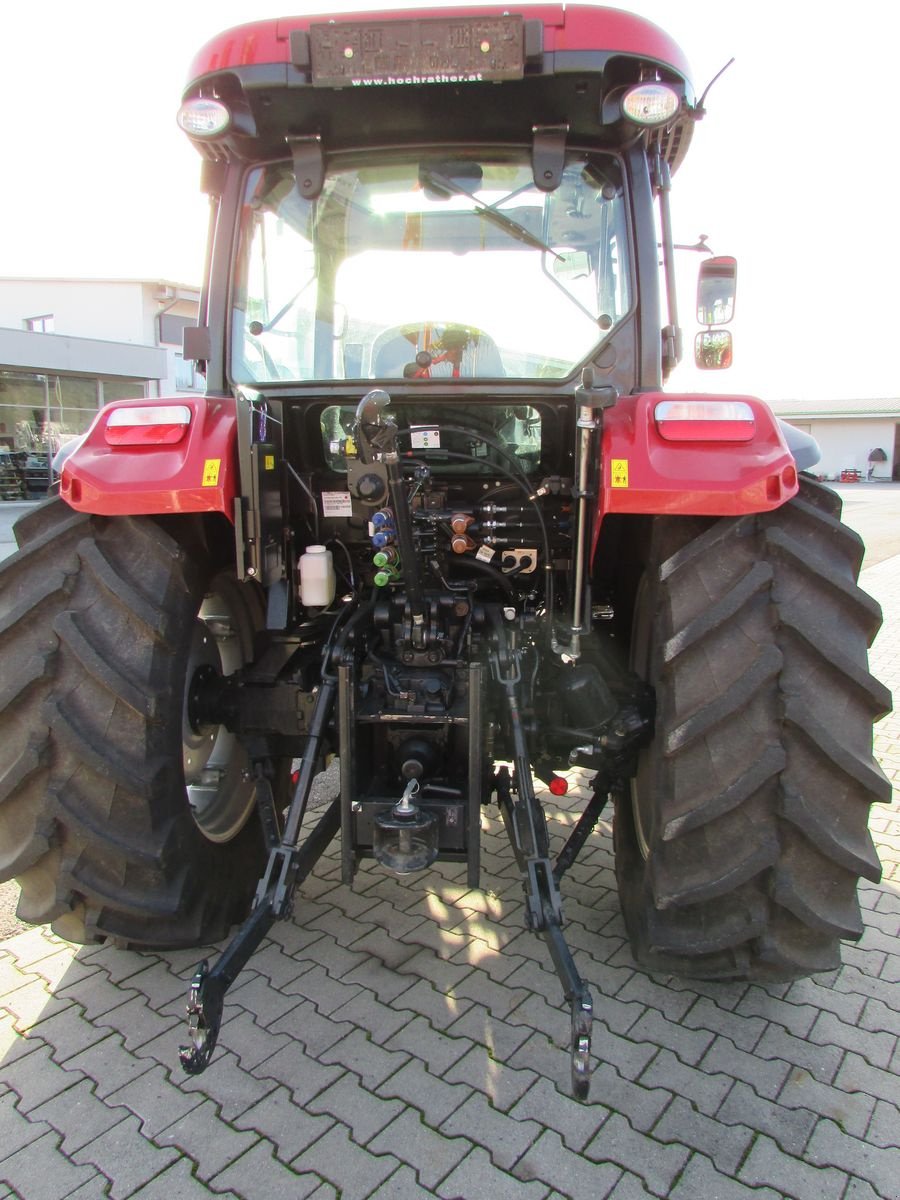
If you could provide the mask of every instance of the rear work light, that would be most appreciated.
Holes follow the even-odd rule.
[[[198,97],[185,101],[179,108],[176,119],[181,129],[191,137],[200,138],[211,138],[222,134],[227,130],[231,122],[231,114],[228,108],[219,101],[207,98]]]
[[[672,87],[660,82],[646,82],[636,85],[627,92],[622,101],[623,112],[631,120],[640,125],[650,127],[665,124],[673,118],[680,106],[680,97]]]
[[[148,446],[173,445],[181,441],[190,423],[192,410],[186,405],[158,405],[115,409],[108,416],[105,427],[105,441],[112,446]]]
[[[692,400],[670,400],[658,402],[655,407],[655,417],[659,433],[668,441],[698,441],[743,442],[751,440],[755,433],[755,420],[752,406],[742,401]]]

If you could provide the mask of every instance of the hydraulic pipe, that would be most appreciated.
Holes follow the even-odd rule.
[[[574,576],[570,643],[567,652],[568,656],[573,659],[580,657],[580,642],[584,617],[585,572],[587,553],[587,539],[589,527],[588,490],[591,460],[590,456],[597,424],[592,405],[582,404],[579,408],[575,490],[577,495],[576,528],[574,543]]]
[[[682,333],[679,323],[674,258],[674,242],[670,204],[671,176],[668,163],[656,149],[655,170],[659,192],[660,218],[665,284],[669,323],[665,332],[671,340],[671,350],[664,349],[664,358],[669,357],[671,361],[664,365],[666,375],[680,362],[683,354]]]

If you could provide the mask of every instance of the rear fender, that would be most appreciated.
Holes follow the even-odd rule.
[[[604,413],[602,443],[602,480],[598,502],[598,518],[610,513],[716,515],[733,516],[776,509],[799,491],[797,466],[778,422],[764,401],[744,396],[674,395],[670,393],[653,392],[624,397]],[[748,440],[734,441],[712,440],[672,441],[662,437],[655,418],[656,404],[663,401],[741,401],[753,410],[753,430]]]
[[[238,477],[235,400],[231,397],[179,397],[170,399],[114,402],[101,410],[79,446],[66,459],[62,467],[60,495],[75,510],[110,516],[200,512],[221,512],[232,521]],[[166,445],[109,445],[106,436],[107,423],[114,411],[143,408],[163,408],[169,405],[190,408],[190,422],[178,443]]]

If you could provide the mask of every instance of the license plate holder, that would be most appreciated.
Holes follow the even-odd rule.
[[[501,15],[378,21],[349,21],[310,24],[311,84],[321,87],[421,85],[490,82],[523,78],[525,55],[523,18],[519,15]]]

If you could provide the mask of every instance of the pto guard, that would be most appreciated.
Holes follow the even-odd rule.
[[[652,392],[622,398],[603,414],[603,476],[599,506],[599,517],[612,513],[730,516],[776,509],[796,494],[799,488],[797,466],[774,415],[762,400],[744,396],[675,395],[670,393]],[[729,401],[749,406],[753,410],[754,428],[748,439],[722,440],[721,436],[692,440],[668,440],[660,433],[655,416],[656,405],[664,401],[685,401],[695,404]],[[710,427],[721,428],[719,422],[709,422]]]
[[[236,492],[236,411],[233,397],[180,397],[168,399],[113,402],[101,410],[81,444],[63,463],[59,494],[73,509],[98,515],[113,516],[200,512],[221,512],[233,520],[233,503]],[[105,428],[113,412],[131,409],[162,408],[168,405],[190,409],[191,418],[183,437],[176,444],[108,445]]]

